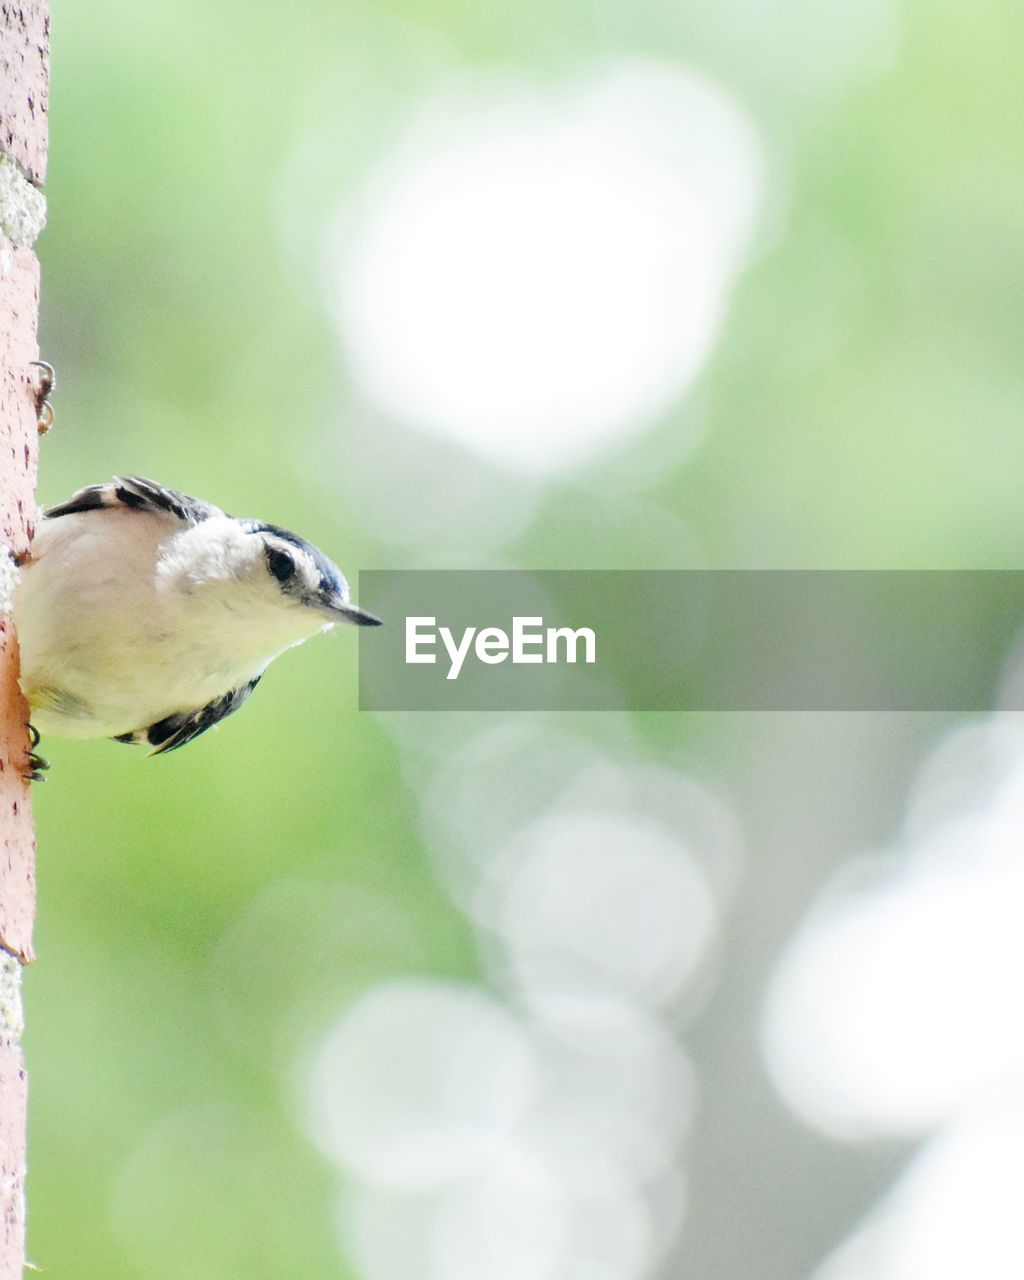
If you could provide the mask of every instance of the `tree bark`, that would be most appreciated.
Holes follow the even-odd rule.
[[[22,1280],[25,1263],[26,1078],[21,1048],[21,968],[33,958],[31,937],[35,902],[34,837],[26,772],[28,712],[19,689],[17,643],[10,617],[10,593],[15,580],[14,558],[27,554],[33,530],[38,431],[34,370],[30,362],[39,357],[36,335],[39,293],[39,265],[31,246],[42,227],[46,207],[39,189],[45,176],[49,63],[49,4],[35,0],[0,3],[0,535],[5,545],[0,551],[0,1280]]]

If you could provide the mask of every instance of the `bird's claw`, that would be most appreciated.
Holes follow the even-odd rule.
[[[50,767],[49,762],[35,753],[29,752],[27,758],[28,769],[26,776],[27,782],[46,782],[46,773]]]
[[[46,781],[45,774],[50,766],[48,761],[36,753],[35,748],[39,745],[40,735],[37,729],[30,723],[26,725],[29,735],[31,748],[27,755],[27,767],[26,779],[30,782],[42,782]]]
[[[29,363],[39,371],[35,378],[35,404],[37,415],[37,423],[39,434],[44,434],[52,427],[55,417],[54,409],[48,399],[56,386],[56,377],[54,367],[46,361],[36,360]]]

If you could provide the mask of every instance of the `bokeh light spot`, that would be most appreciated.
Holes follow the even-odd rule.
[[[989,1280],[1015,1280],[1024,1273],[1024,1227],[1020,1212],[1020,1189],[1024,1182],[1024,1111],[1019,1093],[1002,1096],[967,1114],[926,1144],[890,1193],[815,1274],[814,1280],[960,1280],[969,1275]]]
[[[451,439],[494,460],[540,474],[578,463],[644,429],[685,390],[705,360],[718,332],[732,279],[741,265],[758,206],[761,171],[760,145],[743,111],[723,90],[674,66],[630,61],[549,90],[513,82],[473,82],[426,104],[392,157],[372,179],[359,209],[344,207],[328,240],[327,289],[354,375],[371,402],[404,422]]]
[[[520,1120],[533,1095],[534,1073],[529,1042],[512,1016],[479,990],[423,980],[378,985],[350,1006],[323,1043],[313,1067],[310,1091],[310,1122],[314,1137],[332,1157],[360,1177],[398,1189],[429,1188],[476,1169],[495,1143]]]
[[[687,849],[667,830],[641,819],[597,812],[558,813],[527,827],[493,864],[498,883],[488,886],[487,895],[497,900],[496,919],[514,978],[528,998],[554,993],[607,992],[654,1004],[673,998],[691,977],[717,925],[717,911],[706,883]]]
[[[1024,743],[1018,727],[997,717],[989,724],[961,728],[948,736],[925,763],[907,806],[907,845],[880,857],[854,860],[826,890],[784,952],[767,994],[763,1028],[764,1053],[777,1088],[798,1113],[819,1128],[845,1137],[924,1133],[950,1120],[1024,1069],[1024,1025],[1019,1017],[1019,976],[1024,967],[1024,871],[1020,859],[1021,814],[1024,803]]]

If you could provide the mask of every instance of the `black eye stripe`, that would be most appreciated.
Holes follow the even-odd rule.
[[[273,538],[273,547],[279,554],[288,555],[305,566],[304,571],[310,566],[319,577],[319,590],[325,594],[344,593],[346,586],[344,578],[337,566],[316,547],[292,532],[279,526],[257,521],[240,521],[242,528],[248,533],[267,539],[268,535]],[[278,579],[283,582],[294,576],[294,572],[288,579]]]
[[[296,563],[292,556],[286,551],[267,545],[265,553],[269,571],[279,582],[284,583],[290,580],[296,572]]]

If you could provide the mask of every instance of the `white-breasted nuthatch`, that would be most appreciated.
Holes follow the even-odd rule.
[[[153,754],[175,749],[207,730],[244,704],[274,656],[339,622],[378,626],[380,620],[351,602],[346,580],[336,565],[303,538],[274,525],[229,516],[216,507],[137,476],[85,488],[43,514],[14,594],[14,613],[21,653],[21,686],[30,707],[33,724],[41,732],[80,738],[101,737],[150,745]]]

